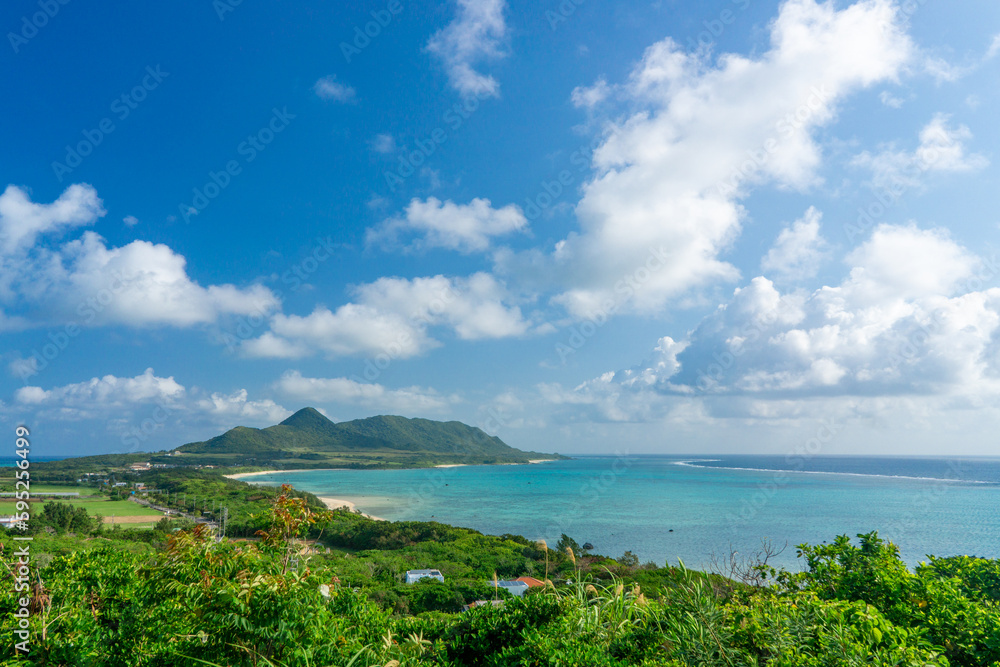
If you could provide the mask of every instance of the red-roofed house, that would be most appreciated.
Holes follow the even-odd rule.
[[[535,578],[527,576],[523,576],[516,579],[516,581],[522,582],[526,584],[529,588],[536,587],[544,587],[545,583]]]

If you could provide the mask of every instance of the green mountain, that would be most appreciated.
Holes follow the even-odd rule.
[[[518,450],[479,429],[457,421],[443,422],[394,416],[379,416],[338,423],[333,422],[313,408],[303,408],[279,424],[261,429],[240,426],[206,441],[183,445],[172,452],[173,462],[224,465],[272,466],[278,468],[344,466],[407,466],[449,463],[525,463],[532,459],[553,459],[562,457]]]

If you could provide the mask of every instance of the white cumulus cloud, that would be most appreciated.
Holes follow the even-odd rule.
[[[68,227],[93,224],[105,211],[91,186],[73,185],[52,205],[33,204],[23,191],[11,185],[0,198],[0,238],[4,239],[4,248],[19,248],[17,254],[0,253],[0,327],[21,328],[71,322],[84,326],[123,324],[129,326],[186,326],[215,323],[221,316],[273,312],[280,304],[271,290],[259,285],[242,288],[229,284],[203,286],[192,280],[186,271],[186,259],[165,245],[138,240],[121,247],[109,247],[98,233],[86,230],[79,238],[47,245],[44,237]]]
[[[95,223],[105,212],[102,201],[93,187],[87,184],[75,184],[68,187],[55,202],[48,204],[39,204],[31,201],[28,192],[11,184],[0,195],[0,253],[8,255],[32,246],[40,235]]]
[[[761,269],[766,273],[776,274],[780,279],[797,280],[815,276],[825,256],[828,245],[820,233],[820,226],[822,215],[815,207],[810,207],[803,217],[781,231],[774,245],[762,260]]]
[[[356,98],[356,93],[355,89],[348,85],[337,81],[335,76],[329,75],[318,80],[314,85],[314,91],[320,98],[344,103],[353,102]]]
[[[581,86],[575,87],[571,93],[571,102],[578,108],[592,109],[609,97],[612,91],[605,78],[600,78],[592,85],[588,87]]]
[[[496,60],[506,55],[504,45],[507,28],[504,16],[506,0],[457,0],[458,9],[456,18],[446,27],[433,35],[427,45],[427,50],[442,60],[445,66],[451,86],[465,96],[487,96],[498,97],[500,85],[494,77],[482,73],[476,69],[477,63]]]
[[[456,204],[449,200],[443,202],[433,196],[423,201],[413,198],[401,215],[388,219],[378,226],[368,230],[366,238],[368,244],[379,244],[390,247],[400,243],[400,236],[416,236],[408,247],[415,249],[439,247],[466,253],[487,251],[493,238],[527,230],[528,222],[520,208],[515,205],[508,205],[495,210],[488,199],[477,198],[466,204]]]
[[[884,190],[899,192],[905,189],[922,187],[925,175],[933,172],[948,173],[971,172],[985,167],[990,163],[985,156],[967,152],[966,144],[972,137],[971,131],[964,125],[948,127],[949,115],[937,114],[919,131],[919,145],[911,152],[897,149],[890,145],[875,153],[865,151],[855,156],[852,161],[852,165],[870,170],[872,186]]]
[[[271,320],[269,332],[244,343],[243,350],[248,356],[290,358],[322,353],[330,357],[385,354],[394,359],[413,357],[441,344],[428,333],[431,326],[451,330],[459,339],[474,340],[526,335],[531,326],[502,284],[489,274],[478,273],[466,278],[433,277],[408,279],[400,278],[384,278],[354,288],[356,300],[333,310],[320,306],[307,316],[277,314]]]
[[[392,154],[396,149],[396,143],[394,137],[390,134],[383,133],[375,136],[371,141],[371,146],[374,151],[381,154]]]
[[[213,392],[209,397],[198,399],[195,404],[197,410],[218,419],[223,419],[240,423],[264,423],[269,425],[279,423],[293,413],[270,399],[250,400],[246,389],[240,389],[232,393],[226,394]]]
[[[889,0],[873,0],[838,9],[832,3],[792,0],[784,3],[770,27],[770,47],[757,55],[723,54],[713,61],[707,52],[687,53],[669,37],[649,47],[620,92],[634,111],[623,121],[608,121],[608,134],[593,156],[594,177],[583,187],[583,196],[575,211],[582,229],[559,242],[549,256],[532,253],[501,258],[500,269],[518,276],[547,270],[566,286],[554,300],[578,317],[586,317],[616,299],[616,286],[640,269],[654,249],[663,249],[667,260],[643,282],[628,304],[629,309],[648,312],[660,310],[667,302],[703,285],[738,279],[738,270],[720,257],[740,234],[744,212],[740,202],[754,186],[766,183],[799,190],[817,183],[822,154],[813,136],[816,129],[833,122],[839,106],[851,93],[878,83],[894,81],[915,50],[901,26],[897,5]]]
[[[659,418],[682,400],[703,400],[716,412],[759,417],[813,412],[812,402],[840,397],[862,400],[872,396],[934,398],[940,408],[1000,395],[1000,288],[984,288],[985,282],[1000,275],[995,258],[985,261],[954,241],[945,231],[883,224],[846,259],[850,269],[842,283],[810,291],[781,292],[766,277],[755,278],[709,316],[679,344],[666,337],[654,353],[654,362],[601,376],[572,390],[578,403],[599,407],[603,417],[622,420]]]
[[[155,376],[153,369],[149,367],[143,374],[129,378],[122,378],[110,375],[48,389],[37,386],[25,386],[15,391],[15,399],[19,405],[34,407],[56,407],[63,418],[72,417],[81,418],[108,413],[113,410],[131,407],[136,404],[155,402],[174,404],[185,396],[187,390],[171,377],[164,378]]]
[[[328,378],[303,377],[299,371],[285,372],[275,387],[284,394],[299,400],[311,403],[335,403],[357,405],[374,410],[417,415],[421,415],[427,412],[440,412],[459,399],[455,397],[445,397],[431,389],[413,386],[399,389],[388,389],[382,385],[374,383],[365,383],[344,377]]]

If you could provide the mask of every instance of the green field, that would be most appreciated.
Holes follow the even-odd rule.
[[[74,507],[84,507],[90,515],[101,515],[105,517],[150,517],[151,522],[162,516],[161,513],[130,501],[116,501],[94,498],[96,499],[78,499],[42,501],[42,505],[46,502],[64,502]],[[0,514],[13,512],[14,499],[2,498],[0,502]]]
[[[32,494],[59,493],[78,493],[82,496],[98,495],[99,491],[96,487],[74,486],[66,486],[39,484],[32,484],[30,490]]]
[[[82,499],[78,500],[56,501],[59,502],[66,502],[74,507],[83,507],[92,515],[100,514],[106,517],[113,515],[118,516],[143,516],[160,517],[161,513],[130,501],[94,500]]]

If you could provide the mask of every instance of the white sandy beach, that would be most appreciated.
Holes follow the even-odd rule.
[[[294,469],[292,470],[270,470],[255,472],[225,475],[226,478],[233,479],[240,479],[246,477],[297,472],[328,471],[346,469]],[[336,509],[347,506],[352,512],[356,510],[356,502],[348,499],[340,499],[327,496],[316,496],[327,505],[327,509]],[[371,519],[383,521],[386,519],[365,513],[362,514]]]
[[[347,506],[352,512],[356,510],[356,502],[348,499],[341,499],[325,496],[316,496],[325,503],[328,509],[338,509]],[[362,514],[371,519],[382,521],[386,521],[383,518],[364,513]]]
[[[438,468],[447,468],[464,467],[470,465],[481,465],[479,464],[440,464],[433,467]],[[554,461],[556,459],[537,459],[528,461],[529,464],[537,464]],[[524,465],[519,463],[502,463],[500,464],[481,464],[484,465]]]
[[[258,476],[298,472],[307,472],[325,470],[347,470],[345,469],[294,469],[292,470],[270,470],[254,472],[225,475],[226,478],[233,479],[239,479]],[[330,497],[331,496],[316,496],[324,502],[329,509],[336,509],[347,506],[353,513],[357,508],[357,502],[354,500]],[[441,464],[433,467],[437,468],[448,468],[463,467],[470,464]],[[534,460],[529,460],[528,464],[537,464],[552,461],[552,459],[538,459]],[[362,514],[371,519],[384,521],[384,518],[364,513]],[[504,465],[519,465],[517,464],[501,464]]]
[[[347,470],[345,469],[290,469],[286,470],[271,470],[225,475],[223,476],[230,479],[240,479],[246,477],[279,474],[287,473],[308,472]]]

